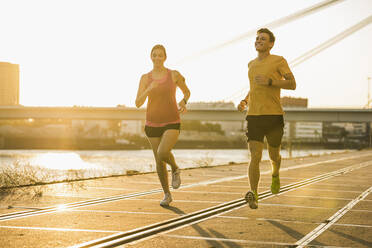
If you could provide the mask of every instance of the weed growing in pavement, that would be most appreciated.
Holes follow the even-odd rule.
[[[17,200],[21,198],[28,197],[32,199],[36,199],[43,196],[42,185],[38,186],[42,182],[48,181],[48,174],[46,174],[44,170],[27,164],[23,166],[20,162],[16,162],[10,165],[2,165],[0,172],[0,201],[11,196]],[[34,187],[20,187],[26,185],[38,185]]]
[[[76,170],[58,171],[36,166],[32,166],[29,164],[23,164],[17,161],[12,164],[6,165],[2,165],[0,169],[0,201],[36,200],[40,199],[47,190],[50,184],[57,181],[64,182],[70,191],[76,191],[84,188],[84,182],[79,180],[84,178],[85,170]]]
[[[204,168],[202,167],[207,167],[211,166],[214,160],[213,158],[209,156],[209,153],[208,153],[205,155],[206,156],[194,161],[195,164],[199,167]]]

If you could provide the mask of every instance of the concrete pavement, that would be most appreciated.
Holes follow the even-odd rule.
[[[270,196],[260,201],[258,210],[252,210],[246,205],[192,223],[132,242],[124,247],[294,247],[303,244],[317,246],[358,247],[372,247],[372,197],[369,191],[372,185],[372,150],[283,160],[282,164],[281,177],[282,186],[334,171],[353,166],[353,170],[343,172],[335,176],[284,192],[278,196]],[[156,173],[99,179],[86,181],[80,186],[64,184],[51,185],[43,189],[44,193],[38,202],[28,201],[9,203],[1,203],[0,214],[0,247],[69,247],[146,226],[183,216],[230,201],[241,199],[249,189],[246,164],[238,164],[181,170],[182,188],[172,191],[173,201],[168,208],[160,207],[159,203],[163,196]],[[270,189],[271,179],[269,162],[263,162],[261,166],[261,179],[259,193]],[[332,217],[346,206],[345,210],[334,223]],[[26,215],[20,215],[22,211],[31,211]],[[317,228],[321,231],[309,236]],[[142,191],[143,195],[133,195]],[[347,207],[354,201],[355,205]],[[14,207],[9,209],[10,204]]]

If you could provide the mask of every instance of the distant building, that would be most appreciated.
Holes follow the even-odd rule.
[[[233,110],[237,110],[237,109],[233,102],[215,101],[217,102],[191,102],[187,104],[187,108],[191,110],[206,109],[217,109],[219,110],[224,109]],[[203,121],[200,123],[204,124],[208,123],[213,124],[218,124],[221,126],[221,130],[225,131],[225,136],[231,137],[235,135],[240,133],[244,127],[244,122],[240,121]],[[200,136],[200,133],[196,134]]]
[[[138,135],[143,136],[145,135],[143,129],[144,131],[145,121],[143,120],[124,120],[120,121],[120,132],[119,130],[120,135],[129,134],[134,134]]]
[[[187,108],[190,109],[236,109],[236,108],[233,102],[230,102],[218,101],[216,102],[191,102],[187,104]]]
[[[111,138],[115,136],[115,130],[116,126],[112,126],[118,123],[114,121],[104,120],[72,120],[71,123],[72,129],[74,133],[74,135],[83,137],[88,138]]]
[[[0,62],[0,105],[3,106],[10,106],[19,105],[19,65],[5,62]]]
[[[304,98],[300,98],[286,97],[281,97],[280,101],[281,101],[282,106],[286,108],[307,108],[308,106],[308,99]]]
[[[291,136],[296,139],[300,139],[304,141],[312,141],[317,142],[321,141],[322,136],[323,124],[322,122],[294,122],[293,125],[293,132],[290,136],[290,132],[291,132],[289,123],[286,122],[284,129],[283,139],[287,139]]]

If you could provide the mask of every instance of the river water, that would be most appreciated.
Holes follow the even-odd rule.
[[[103,150],[85,151],[49,150],[0,150],[0,164],[2,168],[8,168],[17,165],[15,169],[25,166],[31,167],[40,168],[44,171],[50,171],[61,175],[67,171],[78,170],[84,174],[83,177],[90,177],[112,175],[125,174],[129,171],[148,172],[153,172],[156,168],[152,151],[150,150],[126,150],[104,151]],[[232,163],[240,163],[249,161],[250,155],[247,149],[203,149],[199,150],[183,149],[174,149],[173,153],[180,168],[187,168],[205,166],[211,166]],[[320,149],[318,150],[296,150],[292,151],[292,157],[297,157],[327,154],[347,151],[345,150],[328,150]],[[263,151],[263,160],[269,160],[267,149]],[[283,157],[288,157],[288,152],[282,149],[281,153]],[[62,175],[59,179],[63,179]]]

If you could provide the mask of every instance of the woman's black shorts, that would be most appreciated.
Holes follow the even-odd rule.
[[[252,140],[262,142],[264,142],[264,137],[266,137],[268,144],[272,147],[280,147],[284,131],[283,130],[284,126],[284,122],[283,115],[261,115],[259,116],[246,116],[247,124],[247,130],[246,134],[248,141]]]
[[[180,130],[180,123],[176,123],[174,124],[169,124],[165,126],[161,127],[157,127],[145,126],[145,133],[147,137],[161,137],[166,130],[171,129]]]

